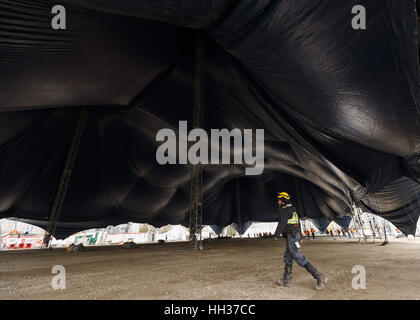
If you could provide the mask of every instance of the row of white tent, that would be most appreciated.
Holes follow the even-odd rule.
[[[93,245],[117,245],[127,242],[144,243],[182,241],[188,241],[189,237],[189,229],[181,225],[169,225],[157,228],[148,224],[133,223],[129,223],[116,226],[109,226],[105,228],[92,229],[79,232],[63,240],[53,239],[51,246],[56,247],[66,247],[72,244],[82,244],[86,246]],[[4,250],[11,249],[17,249],[40,248],[45,232],[43,229],[26,223],[5,219],[0,219],[0,229],[2,236],[0,248]],[[253,222],[242,236],[243,237],[258,237],[274,233],[277,226],[276,222],[272,223],[264,222]],[[211,226],[204,226],[201,233],[202,239],[210,239],[218,237],[240,237],[233,224],[222,229],[218,235]]]
[[[82,244],[86,246],[95,245],[118,245],[126,242],[145,243],[183,241],[188,241],[189,237],[189,229],[181,225],[168,225],[160,228],[156,228],[148,224],[134,223],[130,223],[104,228],[87,230],[79,232],[63,240],[57,240],[54,238],[50,245],[54,247],[66,247],[72,244]],[[26,223],[5,219],[0,219],[0,231],[1,237],[0,250],[38,248],[42,247],[42,242],[45,232],[43,229]],[[252,222],[241,237],[251,238],[265,236],[274,234],[277,226],[277,222]],[[211,226],[205,226],[202,230],[202,239],[206,239],[220,237],[240,237],[236,229],[234,224],[221,229],[220,235],[216,233]],[[403,236],[395,226],[381,218],[376,216],[375,220],[375,224],[379,226],[383,226],[382,231],[386,230],[388,236],[395,237]],[[374,231],[369,228],[369,222],[373,217],[369,214],[364,214],[365,220],[363,231],[366,235],[371,236]],[[302,230],[309,230],[313,228],[316,232],[316,236],[325,235],[325,233],[321,234],[313,224],[308,220],[301,221]],[[333,230],[336,235],[336,230],[343,229],[333,221],[326,229]],[[350,226],[360,233],[358,226],[353,219]]]

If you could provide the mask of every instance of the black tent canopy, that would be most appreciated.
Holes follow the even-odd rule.
[[[194,33],[200,29],[204,37],[204,128],[265,129],[265,166],[262,175],[247,176],[243,165],[203,165],[203,224],[224,226],[234,222],[273,221],[277,219],[275,191],[288,191],[299,206],[302,215],[316,221],[341,219],[350,214],[353,203],[392,222],[406,234],[414,234],[420,211],[420,100],[418,21],[415,2],[411,0],[258,0],[167,0],[163,1],[141,0],[61,0],[67,12],[67,30],[51,29],[53,0],[0,0],[0,217],[11,217],[46,227],[50,205],[61,174],[81,107],[87,107],[89,112],[55,235],[61,238],[83,229],[115,225],[129,221],[150,223],[156,226],[167,224],[188,224],[190,170],[188,165],[161,165],[156,162],[156,133],[163,128],[177,128],[180,120],[192,121],[194,74]],[[354,30],[351,26],[354,5],[364,5],[367,13],[367,30]],[[241,210],[239,217],[234,206],[239,200]]]

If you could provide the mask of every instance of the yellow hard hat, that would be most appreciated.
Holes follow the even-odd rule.
[[[290,197],[288,193],[284,192],[279,192],[277,196],[278,199],[284,198],[288,200],[290,200]]]

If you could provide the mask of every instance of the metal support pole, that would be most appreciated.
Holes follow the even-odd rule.
[[[354,214],[355,221],[356,221],[361,231],[361,235],[359,231],[360,238],[359,236],[359,243],[361,240],[362,235],[365,242],[367,241],[367,237],[364,232],[364,228],[363,221],[362,221],[360,216],[359,209],[354,205],[352,205],[353,210],[354,210],[353,214]]]
[[[193,249],[202,249],[202,203],[203,199],[202,192],[202,186],[203,172],[201,164],[192,165],[191,172],[190,199],[190,221],[189,225],[190,235],[190,244]],[[203,59],[203,55],[204,51],[203,46],[203,36],[201,31],[196,31],[195,57],[194,80],[193,118],[193,129],[203,127],[203,79],[202,75]]]
[[[72,140],[68,152],[65,164],[61,175],[59,184],[56,192],[54,196],[53,202],[48,216],[48,226],[45,234],[44,241],[44,245],[48,245],[49,242],[54,234],[56,229],[56,225],[60,217],[61,212],[67,191],[72,172],[75,162],[77,154],[81,139],[82,138],[86,122],[88,111],[87,107],[83,107],[80,111],[79,115],[72,138]]]
[[[376,236],[376,232],[378,233],[378,237],[381,239],[382,239],[380,235],[380,229],[378,229],[378,224],[374,216],[372,214],[371,216],[373,223],[374,229],[376,230],[375,233],[375,238]]]
[[[240,237],[242,237],[242,221],[241,217],[240,198],[240,190],[239,181],[237,178],[235,181],[235,195],[236,205],[237,221],[238,229]]]
[[[388,244],[389,242],[388,243],[387,230],[386,221],[383,217],[384,222],[383,226],[384,234],[384,242],[380,245],[383,246],[384,246]]]

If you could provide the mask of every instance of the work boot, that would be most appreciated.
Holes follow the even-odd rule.
[[[285,287],[291,287],[292,273],[292,264],[285,264],[284,275],[283,274],[283,279],[278,281],[278,284]]]
[[[317,280],[317,284],[315,286],[315,290],[321,290],[325,288],[325,284],[327,283],[328,279],[327,277],[323,275],[312,265],[309,262],[304,266],[307,271]]]

